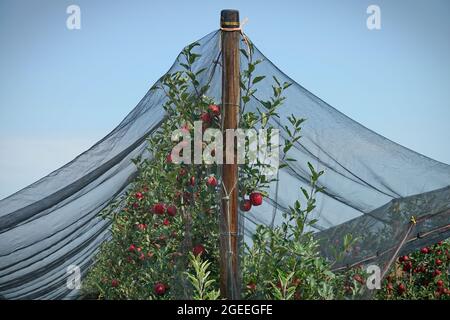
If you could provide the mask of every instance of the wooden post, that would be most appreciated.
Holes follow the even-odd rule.
[[[240,58],[239,49],[240,31],[223,30],[228,29],[239,28],[239,12],[236,10],[222,10],[221,15],[221,24],[222,32],[221,36],[222,60],[222,97],[224,140],[224,162],[222,171],[223,187],[222,194],[223,198],[222,203],[220,239],[220,260],[220,283],[221,293],[224,298],[231,299],[240,299],[240,290],[238,260],[239,255],[238,240],[238,187],[237,183],[238,179],[238,168],[236,154],[236,141],[234,141],[234,149],[226,146],[231,143],[226,139],[225,129],[236,129],[238,124],[240,105]],[[232,163],[227,163],[226,158],[233,159]]]

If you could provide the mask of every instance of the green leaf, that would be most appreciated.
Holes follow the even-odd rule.
[[[309,195],[306,189],[302,187],[301,186],[301,190],[304,195],[306,199],[309,199]]]
[[[188,65],[184,63],[180,63],[181,66],[188,70],[189,69],[189,65]]]
[[[206,70],[207,70],[207,68],[203,68],[201,69],[194,74],[197,75],[198,75]]]
[[[286,89],[292,85],[292,83],[288,83],[286,81],[283,85],[283,89]]]
[[[273,77],[274,81],[276,82],[279,87],[280,85],[280,83],[278,79],[274,76]]]
[[[261,81],[266,77],[264,76],[258,76],[254,78],[252,82],[252,84],[255,84]]]
[[[193,53],[191,53],[189,57],[189,64],[191,64],[192,65],[201,55]]]
[[[247,58],[247,61],[249,59],[248,55],[245,49],[240,49],[241,53]]]
[[[255,69],[255,65],[251,63],[249,63],[248,66],[248,72],[251,74]]]

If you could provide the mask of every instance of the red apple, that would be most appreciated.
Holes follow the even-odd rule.
[[[164,284],[160,282],[159,282],[155,284],[154,288],[154,292],[155,294],[160,296],[165,294],[166,290],[166,288],[165,284]]]
[[[353,279],[361,284],[364,284],[364,280],[362,276],[358,274],[355,274],[353,277]]]
[[[218,182],[215,176],[209,176],[207,179],[207,184],[212,187],[216,187],[218,183]]]
[[[397,288],[397,290],[400,295],[404,293],[406,290],[406,286],[402,283],[400,283]]]
[[[263,197],[261,193],[257,192],[252,192],[250,195],[250,200],[252,204],[252,205],[257,206],[261,205],[263,201]]]
[[[217,105],[210,105],[209,104],[208,109],[212,114],[216,116],[220,115],[221,111],[220,113],[220,107]]]
[[[301,283],[302,282],[300,278],[294,277],[292,281],[292,285],[297,286],[299,286]]]
[[[252,281],[248,283],[246,287],[251,291],[255,291],[256,289],[256,284]]]
[[[442,272],[441,271],[436,269],[433,273],[433,276],[436,277],[442,274]]]
[[[136,199],[140,200],[143,199],[144,196],[143,195],[141,192],[137,192],[135,195]]]
[[[200,117],[201,120],[205,123],[209,124],[211,121],[211,117],[209,113],[202,113]]]
[[[188,123],[184,123],[181,127],[181,131],[184,133],[189,133],[190,129],[190,125]]]
[[[246,199],[242,201],[241,206],[241,210],[245,212],[251,211],[250,210],[252,206],[252,204],[250,200],[248,199]]]
[[[170,216],[175,216],[177,212],[177,210],[176,206],[172,205],[170,205],[167,209],[167,214]]]
[[[163,203],[158,203],[153,206],[153,212],[156,214],[164,214],[165,211],[165,207]]]
[[[115,288],[116,287],[119,285],[119,281],[115,279],[114,278],[111,282],[111,286]]]
[[[147,224],[141,224],[143,223],[139,224],[138,223],[137,228],[142,231],[146,229],[147,228]]]
[[[205,252],[205,249],[203,245],[199,244],[198,244],[192,248],[194,249],[192,250],[194,255],[196,256],[200,255]]]
[[[393,287],[392,283],[389,283],[388,282],[387,287],[388,292],[392,292],[393,291]]]
[[[412,269],[412,263],[411,261],[407,261],[407,263],[406,261],[403,267],[403,271],[407,272],[408,271]]]

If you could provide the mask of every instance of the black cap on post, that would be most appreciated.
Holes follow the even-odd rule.
[[[220,24],[222,28],[238,28],[240,27],[239,16],[239,11],[237,10],[232,10],[228,9],[226,10],[222,10],[221,13],[221,24]]]

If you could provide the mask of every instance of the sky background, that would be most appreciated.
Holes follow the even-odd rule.
[[[450,1],[375,0],[257,1],[227,0],[103,1],[97,0],[81,1],[48,1],[0,0],[0,200],[63,165],[107,134],[127,115],[156,80],[167,71],[183,47],[218,28],[220,9],[231,8],[240,10],[241,18],[250,18],[244,30],[262,52],[294,80],[348,116],[389,139],[427,156],[450,164]],[[66,7],[76,3],[81,9],[81,30],[66,29]],[[369,31],[366,26],[367,8],[371,3],[381,7],[381,30]]]

